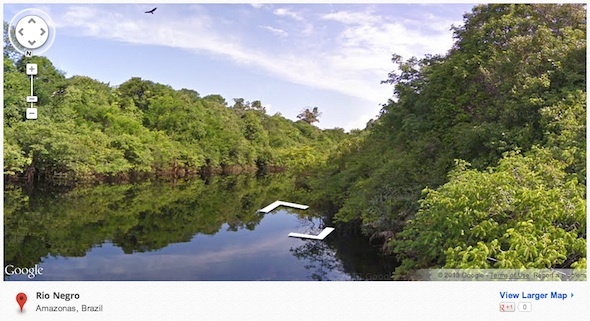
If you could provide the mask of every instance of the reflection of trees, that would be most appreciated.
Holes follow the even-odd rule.
[[[330,281],[330,274],[333,270],[341,268],[341,265],[339,261],[335,256],[335,251],[330,248],[325,242],[318,240],[304,240],[304,243],[300,246],[290,249],[290,252],[298,259],[307,261],[307,263],[304,267],[308,270],[312,270],[311,279],[321,281]]]
[[[30,194],[18,187],[7,187],[4,194],[5,199],[4,208],[5,262],[21,266],[32,266],[48,256],[83,256],[94,246],[109,241],[122,248],[125,253],[151,251],[163,248],[173,243],[190,241],[195,234],[215,234],[227,223],[231,232],[246,228],[253,231],[265,215],[255,212],[263,205],[290,194],[293,187],[291,178],[284,175],[257,178],[247,175],[227,177],[211,177],[208,186],[201,180],[178,182],[173,186],[166,183],[147,183],[112,185],[102,185],[94,187],[79,187],[65,193],[41,192],[37,189]]]
[[[353,280],[391,280],[391,274],[397,264],[394,258],[382,256],[376,248],[372,247],[367,238],[358,233],[342,228],[337,228],[325,240],[303,240],[304,244],[295,248],[291,248],[290,252],[299,259],[308,261],[304,268],[313,271],[311,276],[312,280],[329,280],[332,270],[347,274]],[[323,230],[325,226],[321,218],[303,217],[299,219],[299,233],[317,234]]]
[[[335,270],[341,270],[342,268],[340,261],[336,257],[336,251],[325,242],[324,241],[303,239],[303,244],[294,248],[290,248],[290,251],[297,259],[306,261],[305,269],[312,271],[311,280],[326,281],[331,280],[331,272]],[[301,233],[317,234],[321,232],[325,226],[324,226],[320,218],[316,218],[309,216],[298,218],[298,230],[306,231]]]
[[[111,242],[127,253],[154,251],[174,243],[190,241],[196,234],[214,235],[227,224],[228,231],[237,231],[243,229],[254,230],[264,216],[258,209],[278,199],[282,199],[305,204],[306,194],[300,190],[293,190],[293,179],[283,175],[260,177],[238,175],[229,177],[214,176],[209,178],[209,186],[203,180],[179,181],[173,186],[166,183],[150,182],[134,184],[104,185],[93,187],[79,187],[66,192],[51,192],[34,189],[31,194],[19,187],[7,186],[4,192],[5,263],[23,266],[32,266],[49,256],[81,257],[96,245]],[[338,228],[323,241],[304,240],[299,247],[291,249],[291,253],[303,262],[314,280],[328,280],[344,273],[354,276],[393,270],[387,261],[378,254],[361,235],[345,234],[344,229]],[[298,231],[305,233],[319,233],[325,226],[320,218],[300,215]],[[311,207],[305,214],[313,214]]]
[[[336,257],[342,264],[344,271],[350,275],[356,280],[391,280],[391,276],[393,271],[399,264],[393,256],[386,256],[381,254],[380,247],[372,246],[367,237],[361,234],[360,231],[350,230],[344,228],[335,230],[325,241],[334,248],[338,249],[336,253]]]

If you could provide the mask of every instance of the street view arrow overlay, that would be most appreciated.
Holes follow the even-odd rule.
[[[322,240],[334,230],[334,228],[330,227],[326,227],[321,233],[316,236],[316,235],[305,234],[295,233],[289,233],[289,237],[305,238],[309,239]]]
[[[267,213],[271,212],[271,211],[280,206],[285,206],[300,209],[306,209],[310,206],[293,203],[281,201],[276,201],[263,208],[258,210],[258,212]]]
[[[271,212],[271,211],[280,206],[285,206],[300,209],[306,209],[310,206],[293,203],[281,201],[276,201],[263,208],[258,210],[258,212],[267,213]],[[331,227],[326,227],[321,233],[317,235],[313,235],[296,233],[289,233],[289,237],[305,238],[309,239],[322,240],[335,229]]]

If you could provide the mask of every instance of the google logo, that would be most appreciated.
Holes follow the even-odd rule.
[[[7,265],[4,270],[5,274],[8,275],[27,275],[28,278],[31,279],[35,278],[38,275],[43,275],[43,267],[40,267],[37,263],[34,267],[28,268],[16,267],[13,265]]]

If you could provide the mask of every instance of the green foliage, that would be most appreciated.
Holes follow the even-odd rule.
[[[454,28],[456,42],[446,55],[404,59],[394,54],[391,61],[397,66],[383,82],[394,86],[395,98],[384,104],[379,118],[371,122],[361,134],[352,136],[308,179],[308,185],[317,191],[317,201],[327,202],[336,209],[335,220],[341,222],[359,221],[368,235],[393,235],[394,243],[386,242],[384,249],[391,253],[395,247],[406,260],[397,275],[404,275],[412,269],[445,266],[497,267],[501,264],[516,266],[569,266],[587,256],[581,245],[586,235],[579,222],[585,222],[585,212],[580,210],[585,200],[586,164],[586,15],[584,5],[506,4],[477,5],[465,18],[463,26]],[[506,167],[522,169],[530,182],[522,181]],[[458,159],[471,164],[471,170],[457,168],[454,163]],[[528,237],[540,246],[520,244]],[[510,201],[499,198],[499,191],[510,194]],[[554,210],[555,206],[565,204],[573,208]],[[502,217],[488,217],[495,211]],[[532,160],[538,163],[534,166],[527,163]],[[514,156],[515,151],[526,156]]]
[[[509,152],[496,167],[483,171],[468,169],[468,163],[458,162],[456,169],[451,172],[449,182],[435,190],[425,188],[418,213],[397,236],[393,243],[395,250],[405,260],[396,271],[397,276],[402,276],[412,269],[436,267],[445,268],[568,268],[586,256],[586,213],[585,186],[579,183],[576,177],[566,174],[564,163],[553,158],[548,149],[533,149],[527,156]]]
[[[278,158],[280,161],[280,165],[287,167],[296,171],[297,172],[301,172],[314,165],[318,163],[317,158],[318,156],[314,153],[318,152],[313,148],[308,146],[301,147],[279,150],[278,154]]]
[[[314,107],[311,111],[308,107],[300,113],[297,117],[299,119],[306,123],[311,124],[315,122],[319,122],[319,116],[321,116],[321,112],[319,112],[318,107]]]
[[[202,166],[255,168],[273,165],[290,167],[301,172],[321,158],[310,158],[309,155],[325,155],[327,147],[335,145],[347,135],[342,131],[323,131],[310,125],[291,121],[278,115],[268,116],[259,100],[248,102],[241,98],[235,99],[235,105],[229,108],[224,98],[218,95],[211,95],[201,98],[198,92],[188,89],[175,90],[169,86],[134,77],[115,88],[84,76],[65,77],[63,72],[56,70],[46,57],[21,58],[12,60],[4,56],[5,126],[5,174],[20,176],[30,167],[42,177],[50,176],[57,172],[66,172],[76,178],[111,176],[129,173],[158,173],[189,169],[196,173]],[[38,63],[40,72],[34,77],[36,93],[39,97],[39,120],[25,121],[22,99],[29,94],[30,82],[24,70],[27,63]]]
[[[26,65],[32,63],[37,64],[38,75],[33,76],[35,87],[35,94],[38,98],[38,105],[39,107],[51,105],[52,99],[52,95],[65,87],[65,73],[56,69],[48,58],[40,56],[26,57],[22,56],[15,64],[15,72],[19,73],[29,80],[26,74]],[[30,90],[28,94],[30,96]]]
[[[26,155],[24,151],[22,151],[14,141],[8,141],[6,137],[14,137],[14,135],[6,134],[14,129],[10,128],[5,128],[4,133],[4,142],[3,146],[4,150],[4,175],[13,175],[22,174],[27,167],[32,163],[32,159]]]

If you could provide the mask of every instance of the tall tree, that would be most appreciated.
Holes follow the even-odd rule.
[[[300,113],[297,117],[299,119],[309,124],[316,123],[314,122],[319,122],[319,117],[321,116],[321,112],[318,111],[318,107],[313,107],[312,111],[308,108],[307,108]]]
[[[260,100],[256,100],[251,103],[250,108],[253,110],[259,111],[263,113],[266,113],[266,109],[262,104]]]

